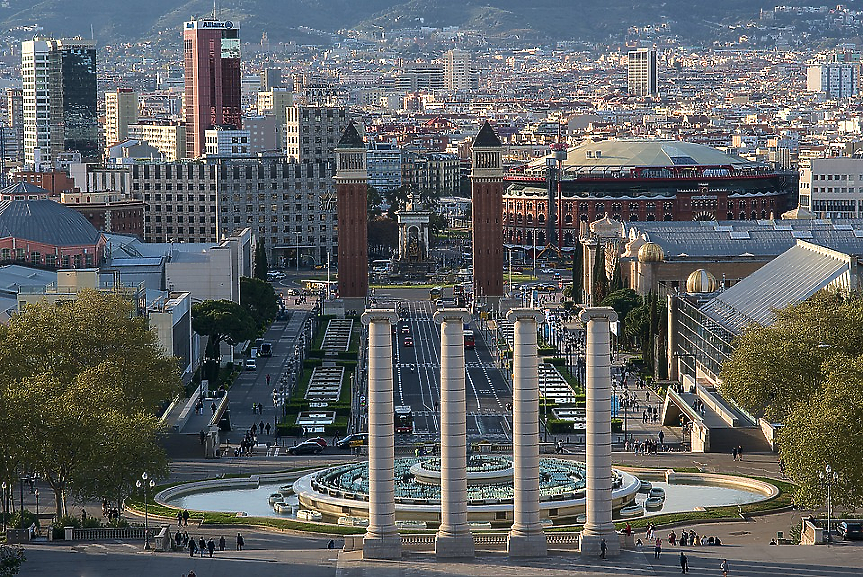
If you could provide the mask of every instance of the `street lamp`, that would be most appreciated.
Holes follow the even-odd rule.
[[[3,510],[3,530],[5,535],[7,528],[8,504],[8,494],[7,490],[8,486],[4,480],[2,483],[2,489],[3,497],[2,495],[3,504],[2,502]]]
[[[827,465],[823,471],[819,471],[819,480],[826,486],[827,492],[827,538],[828,544],[832,541],[831,528],[831,514],[832,510],[831,495],[831,486],[838,482],[838,473],[832,470],[831,466]]]
[[[145,505],[145,542],[144,549],[149,550],[151,549],[149,537],[148,516],[148,503],[147,499],[148,495],[148,489],[153,488],[155,484],[151,478],[150,480],[147,472],[143,472],[140,479],[136,480],[136,487],[143,489]]]
[[[34,493],[36,505],[36,515],[38,519],[39,513],[39,490],[35,488]]]

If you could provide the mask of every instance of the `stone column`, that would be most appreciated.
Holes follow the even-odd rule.
[[[507,543],[509,556],[518,557],[547,556],[547,541],[540,521],[539,478],[539,402],[537,336],[537,324],[545,317],[540,311],[532,309],[512,309],[506,319],[514,324],[513,434],[514,517]]]
[[[370,309],[363,314],[362,321],[369,329],[368,380],[367,398],[368,402],[369,508],[369,524],[363,540],[363,559],[401,559],[401,539],[395,524],[394,477],[394,423],[393,362],[391,325],[397,323],[398,317],[395,311]]]
[[[602,538],[606,540],[607,555],[618,555],[620,550],[619,541],[612,519],[612,457],[611,434],[611,406],[612,388],[610,364],[610,323],[617,320],[617,315],[611,307],[587,307],[581,311],[580,318],[586,325],[586,520],[580,541],[581,554],[599,555]]]
[[[441,387],[440,410],[441,457],[441,523],[435,539],[435,553],[438,558],[465,558],[474,556],[474,544],[467,517],[467,472],[465,366],[463,324],[471,320],[467,309],[445,309],[434,314],[434,321],[441,325]]]

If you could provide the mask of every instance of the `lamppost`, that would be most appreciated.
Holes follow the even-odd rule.
[[[143,489],[145,505],[145,542],[144,549],[149,550],[151,549],[149,537],[148,516],[148,489],[153,488],[155,484],[153,480],[149,478],[148,472],[143,472],[140,479],[136,480],[136,487]]]
[[[34,493],[36,505],[36,515],[38,519],[39,513],[39,490],[35,488]]]
[[[823,471],[819,471],[819,480],[827,487],[827,538],[828,544],[832,541],[831,528],[831,514],[832,510],[831,495],[831,486],[838,482],[838,473],[832,470],[831,466],[827,465]]]
[[[3,530],[5,535],[7,528],[8,504],[8,494],[7,490],[8,486],[4,480],[2,483],[2,489],[3,497],[2,495],[3,504]]]

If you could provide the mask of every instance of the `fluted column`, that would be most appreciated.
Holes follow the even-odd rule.
[[[518,557],[543,556],[547,554],[547,541],[540,521],[539,452],[539,406],[537,324],[543,317],[540,311],[532,309],[512,309],[506,319],[514,324],[514,338],[513,423],[513,440],[514,518],[508,538],[507,549],[510,556]]]
[[[363,314],[362,321],[368,328],[369,353],[368,358],[368,387],[367,396],[368,404],[369,506],[369,522],[363,545],[363,559],[399,559],[401,555],[401,539],[395,524],[394,477],[394,411],[393,388],[393,358],[391,334],[391,326],[399,320],[394,310],[378,310],[370,309]]]
[[[583,554],[600,554],[601,540],[606,539],[607,555],[619,554],[619,541],[612,519],[612,475],[611,408],[612,389],[610,359],[610,323],[617,321],[617,313],[611,307],[587,307],[580,312],[580,320],[586,324],[586,520],[580,541],[580,547]]]
[[[465,371],[463,324],[471,319],[466,309],[447,309],[434,314],[435,323],[441,324],[441,388],[440,411],[441,453],[441,523],[435,539],[435,553],[438,558],[462,558],[474,556],[474,545],[467,518],[467,477]]]

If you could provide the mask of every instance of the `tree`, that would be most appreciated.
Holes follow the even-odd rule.
[[[813,507],[825,503],[825,489],[816,475],[829,464],[838,474],[840,480],[831,489],[834,501],[841,508],[851,509],[863,504],[863,415],[863,389],[859,386],[863,376],[863,298],[856,296],[847,299],[832,293],[820,293],[807,301],[776,311],[775,321],[769,326],[754,325],[735,340],[732,353],[722,367],[722,392],[751,414],[783,425],[778,434],[778,449],[787,474],[798,486],[794,499],[802,506]]]
[[[631,311],[642,305],[642,299],[634,290],[626,288],[611,292],[599,305],[611,307],[617,312],[621,325],[620,335],[626,334],[627,326],[626,320]]]
[[[597,247],[593,270],[593,276],[592,299],[593,303],[600,303],[609,294],[609,286],[605,263],[605,256],[604,247],[601,242]]]
[[[222,342],[226,342],[232,346],[255,337],[257,330],[254,319],[244,307],[230,300],[208,300],[193,305],[192,311],[193,317],[193,329],[199,334],[209,337],[206,348],[205,355],[207,359],[205,370],[209,380],[213,381],[217,378],[220,355],[220,346]]]
[[[369,221],[380,216],[382,213],[382,205],[384,198],[376,188],[372,186],[367,186],[367,215]]]
[[[268,265],[264,243],[263,239],[259,237],[256,247],[254,263],[254,278],[266,281],[267,279]]]
[[[624,288],[624,282],[623,282],[621,266],[619,257],[615,261],[615,265],[613,271],[610,287],[610,290],[613,292],[620,290]]]
[[[0,545],[0,577],[12,577],[18,574],[21,566],[26,560],[24,549],[19,546],[11,547],[4,545]]]
[[[147,420],[157,426],[155,415],[161,402],[171,398],[180,390],[179,368],[176,360],[165,355],[154,332],[148,330],[146,318],[134,316],[133,303],[120,294],[82,291],[76,300],[55,304],[44,302],[28,306],[0,330],[0,396],[3,400],[2,416],[8,428],[15,431],[14,439],[4,443],[4,450],[15,453],[12,458],[25,471],[37,473],[52,487],[57,517],[65,516],[67,496],[90,483],[94,469],[109,470],[116,466],[116,453],[108,448],[107,440],[118,433],[118,419],[124,416],[129,427],[147,427]],[[165,459],[153,433],[148,444],[128,444],[121,449],[139,471]]]
[[[583,249],[581,244],[577,243],[574,251],[573,252],[573,267],[572,297],[574,301],[581,303],[583,298],[583,292],[584,262]]]
[[[258,328],[262,328],[268,325],[275,317],[278,311],[278,300],[273,286],[269,283],[257,278],[240,277],[240,303],[252,317]]]

